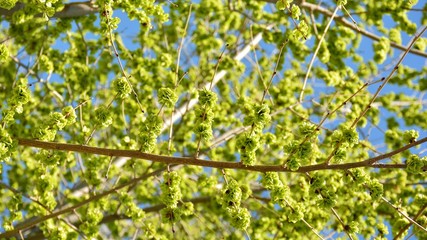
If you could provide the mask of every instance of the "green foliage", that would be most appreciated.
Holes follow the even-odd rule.
[[[159,102],[163,105],[167,107],[172,107],[176,102],[178,98],[178,97],[171,88],[160,88],[158,92]]]
[[[381,64],[382,63],[386,60],[388,52],[390,51],[390,42],[388,38],[384,37],[383,36],[380,40],[373,45],[375,56],[374,54],[374,59],[377,63]]]
[[[4,63],[5,62],[8,60],[9,56],[9,52],[6,45],[4,44],[0,44],[0,62]]]
[[[276,7],[280,10],[284,10],[290,7],[290,4],[294,1],[292,0],[278,0],[276,3]]]
[[[118,97],[118,98],[123,99],[127,98],[128,96],[131,92],[131,87],[128,83],[125,77],[120,77],[122,78],[118,78],[113,81],[112,85]]]
[[[426,3],[421,1],[331,1],[327,2],[280,0],[276,1],[205,1],[99,0],[93,2],[8,0],[0,3],[1,26],[0,35],[0,216],[0,239],[268,239],[313,239],[331,233],[333,237],[371,239],[403,238],[427,239],[427,233],[414,224],[404,231],[410,222],[403,214],[425,227],[427,219],[424,209],[427,203],[426,181],[427,159],[425,155],[427,68],[420,63],[425,62],[427,41],[422,32],[427,21]]]
[[[407,171],[411,173],[420,173],[423,171],[423,167],[427,165],[427,157],[420,158],[418,155],[411,154],[413,155],[410,155],[406,162],[407,166]]]
[[[103,127],[107,127],[113,123],[112,113],[111,112],[107,107],[103,106],[102,106],[95,110],[95,116],[96,122],[97,124],[102,126]]]
[[[17,0],[4,0],[6,1],[2,1],[0,4],[0,8],[8,9],[12,9],[15,5],[17,2]]]
[[[162,192],[161,196],[160,196],[163,203],[169,208],[176,208],[179,200],[181,199],[182,195],[180,190],[180,186],[181,178],[178,174],[176,171],[172,172],[164,173],[163,178],[164,176],[164,181],[161,186],[161,190]]]

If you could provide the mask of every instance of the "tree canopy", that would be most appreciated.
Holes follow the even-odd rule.
[[[385,1],[245,0],[156,1],[152,0],[93,0],[85,2],[50,0],[1,0],[0,5],[0,172],[0,239],[286,239],[369,238],[382,239],[427,238],[427,158],[425,149],[427,122],[427,80],[426,54],[427,2],[389,0]]]

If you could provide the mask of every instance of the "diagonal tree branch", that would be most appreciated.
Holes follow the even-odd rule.
[[[361,34],[375,41],[379,41],[380,37],[370,32],[363,29],[359,28],[356,26],[351,22],[342,17],[338,16],[334,16],[335,21]],[[318,5],[313,4],[306,2],[302,2],[300,6],[302,8],[307,9],[314,12],[318,12],[326,16],[332,17],[334,14],[330,11]],[[423,57],[427,57],[427,53],[415,49],[411,49],[409,52]],[[390,42],[390,45],[393,47],[403,51],[406,51],[407,48],[405,46],[398,44],[394,42]]]
[[[100,199],[111,194],[112,194],[121,189],[134,184],[142,180],[144,180],[150,177],[158,174],[158,173],[163,171],[163,169],[155,171],[152,172],[131,180],[130,181],[111,189],[94,196],[93,196],[74,205],[66,208],[41,217],[35,219],[17,227],[15,229],[1,233],[0,235],[0,239],[8,238],[13,236],[21,231],[36,225],[49,219],[51,219],[67,213],[69,213],[89,203]]]

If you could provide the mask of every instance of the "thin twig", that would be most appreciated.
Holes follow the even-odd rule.
[[[318,52],[324,39],[327,32],[338,10],[342,6],[338,5],[337,5],[328,23],[327,24],[321,37],[314,53],[309,64],[304,80],[302,88],[299,99],[300,102],[304,101],[303,100],[304,93],[309,75],[315,59]]]
[[[409,223],[398,232],[398,234],[392,239],[395,240],[400,239],[400,237],[413,223],[411,222]],[[416,221],[418,217],[420,217],[424,211],[426,208],[427,210],[427,204],[423,206],[413,218],[414,221]]]
[[[96,201],[117,191],[128,186],[150,177],[158,174],[158,173],[164,171],[161,169],[131,180],[121,185],[93,196],[74,205],[61,210],[56,211],[50,214],[32,220],[14,229],[0,234],[0,238],[7,238],[11,237],[15,235],[21,231],[36,225],[40,223],[59,216],[73,211],[91,202]]]
[[[371,107],[372,104],[376,99],[381,91],[391,78],[398,68],[408,53],[409,51],[415,43],[422,35],[427,29],[426,25],[420,32],[420,33],[414,36],[406,50],[401,56],[399,60],[393,69],[390,73],[385,79],[381,85],[380,85],[368,104],[356,120],[352,123],[351,127],[354,127],[359,121],[366,113]]]
[[[343,221],[339,216],[334,208],[332,206],[331,211],[332,211],[334,215],[343,227],[343,228],[345,232],[349,238],[349,239],[353,240],[352,236],[351,235],[346,229],[346,225]]]
[[[115,43],[113,36],[113,33],[110,24],[110,18],[108,17],[106,17],[108,28],[110,41],[114,51],[116,57],[123,75],[125,78],[127,82],[130,87],[133,94],[142,113],[144,113],[144,111],[140,102],[138,96],[131,83],[128,76],[125,71],[121,60],[117,49]]]
[[[182,104],[182,105],[179,109],[178,107],[176,114],[174,114],[172,121],[172,123],[174,123],[180,119],[188,110],[193,108],[198,102],[198,98],[193,98],[188,101]],[[241,61],[251,50],[253,46],[258,44],[262,39],[262,32],[256,35],[254,39],[247,44],[246,45],[242,50],[235,55],[234,59],[238,61]],[[226,75],[227,71],[223,70],[220,70],[215,76],[212,82],[212,85],[216,85],[217,81],[218,82]],[[163,126],[162,131],[166,130],[169,126],[170,124],[169,122],[165,122]],[[210,82],[209,82],[205,84],[204,88],[209,88],[210,84]],[[268,25],[267,30],[271,29],[274,25]]]
[[[394,205],[389,201],[386,198],[382,197],[381,196],[381,200],[382,200],[388,204],[396,210],[396,211],[410,222],[415,225],[419,228],[425,232],[427,232],[427,229],[422,226],[414,220],[408,216],[399,209],[400,208]]]

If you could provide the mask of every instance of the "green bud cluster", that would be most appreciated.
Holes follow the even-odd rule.
[[[181,220],[182,216],[188,216],[194,214],[194,205],[190,202],[183,203],[181,206],[178,206],[179,202],[181,201],[182,195],[180,188],[181,177],[178,173],[174,171],[175,172],[165,172],[163,176],[164,178],[163,182],[162,182],[160,187],[161,191],[160,200],[167,206],[161,210],[160,213],[162,217],[162,222],[167,223],[173,223],[177,222]]]
[[[0,44],[0,63],[2,63],[6,62],[9,58],[9,51],[5,44]],[[1,9],[1,5],[0,7]]]
[[[162,218],[162,222],[165,223],[175,223],[181,220],[183,216],[189,216],[193,214],[194,214],[194,207],[193,203],[189,202],[185,202],[187,203],[183,203],[180,207],[169,207],[163,208],[160,212]]]
[[[89,237],[94,238],[99,235],[98,234],[99,230],[99,226],[98,225],[101,221],[103,217],[103,214],[100,208],[91,206],[86,209],[85,215],[84,213],[85,218],[83,222],[79,227],[79,228],[85,235]]]
[[[13,195],[12,195],[8,202],[7,201],[6,205],[9,211],[9,216],[3,216],[3,228],[7,231],[14,229],[13,224],[14,221],[18,221],[22,219],[22,211],[23,205],[22,196],[19,194],[15,194]]]
[[[301,11],[299,7],[297,6],[299,5],[294,4],[293,6],[292,4],[291,10],[291,14],[292,18],[297,19],[295,20],[299,20],[299,18],[301,15]]]
[[[29,87],[28,89],[27,79],[23,78],[20,78],[16,83],[12,91],[12,93],[11,97],[7,99],[7,101],[9,105],[9,109],[4,112],[3,114],[4,116],[2,120],[5,123],[9,123],[13,122],[15,113],[19,114],[23,112],[23,105],[24,105],[29,102],[31,97]]]
[[[287,207],[285,212],[287,213],[285,217],[290,223],[295,223],[303,219],[304,215],[304,206],[300,203],[289,203],[293,201],[290,197],[290,188],[281,181],[277,172],[266,172],[261,180],[261,183],[266,189],[270,190],[270,196],[273,203],[277,204],[283,208]]]
[[[381,37],[379,41],[374,43],[373,45],[374,51],[374,61],[380,64],[384,62],[385,61],[390,50],[390,41],[389,39],[385,37]]]
[[[41,70],[44,71],[49,72],[53,72],[54,68],[53,62],[49,59],[49,57],[45,55],[41,55],[39,58],[39,65]]]
[[[369,189],[372,200],[374,200],[374,201],[378,200],[382,197],[383,193],[383,185],[376,179],[372,179],[374,180],[369,181],[367,185],[368,189]]]
[[[411,173],[418,174],[416,173],[421,173],[424,171],[424,167],[426,167],[427,165],[427,157],[420,158],[419,156],[415,154],[411,154],[406,161],[406,170]]]
[[[175,90],[173,90],[169,88],[160,88],[158,92],[158,98],[161,105],[168,107],[173,107],[178,99],[178,97],[174,91]]]
[[[228,212],[228,216],[231,218],[230,222],[231,226],[232,226],[237,229],[243,230],[247,229],[250,224],[251,217],[250,213],[247,208],[239,207],[235,207],[237,208],[233,208]]]
[[[19,0],[3,0],[5,1],[1,1],[0,4],[0,8],[8,9],[9,10],[13,8],[17,2]]]
[[[270,122],[271,118],[270,113],[270,109],[267,104],[251,104],[244,101],[246,99],[242,99],[243,102],[245,102],[244,107],[243,111],[246,115],[244,118],[243,124],[247,126],[251,126],[252,128],[250,133],[247,133],[240,136],[237,141],[237,146],[241,155],[240,161],[245,165],[254,165],[256,160],[256,151],[259,147],[260,143],[260,135],[265,125]]]
[[[49,210],[53,210],[56,207],[57,203],[54,194],[54,189],[56,189],[58,184],[57,177],[52,173],[45,172],[47,173],[40,174],[37,179],[35,183],[35,195],[39,197],[39,201],[46,206]],[[38,171],[43,172],[43,168]]]
[[[320,188],[322,189],[318,190],[318,199],[317,204],[321,207],[327,209],[335,206],[337,202],[336,195],[326,188]]]
[[[292,0],[278,0],[276,3],[276,8],[279,10],[284,10],[290,7],[290,4],[294,1]]]
[[[329,208],[334,206],[337,202],[336,195],[333,189],[326,181],[326,176],[320,173],[316,173],[311,177],[310,184],[310,191],[316,194],[317,194],[317,203],[320,207],[325,208]]]
[[[357,168],[349,170],[351,173],[353,181],[358,185],[361,185],[365,183],[369,180],[369,178],[363,169]]]
[[[84,176],[87,183],[93,186],[98,186],[103,182],[100,171],[104,166],[104,163],[103,158],[99,157],[94,157],[92,158],[87,158],[85,162],[86,169],[84,173]]]
[[[212,131],[212,125],[214,116],[213,109],[217,101],[216,93],[210,90],[206,89],[198,90],[199,98],[198,96],[199,102],[199,106],[195,109],[196,117],[196,121],[195,132],[197,137],[207,143],[213,136]]]
[[[338,146],[339,146],[333,154],[334,156],[334,161],[338,163],[340,163],[344,161],[347,157],[347,150],[357,144],[358,144],[359,140],[358,134],[356,128],[343,127],[340,129],[336,129],[332,134],[330,138],[331,141],[333,145]]]
[[[310,122],[304,121],[299,127],[298,132],[301,137],[306,138],[311,138],[316,137],[319,133],[319,132],[316,125]]]
[[[282,187],[283,185],[282,181],[281,181],[277,172],[266,172],[261,180],[261,184],[264,185],[262,186],[269,190],[273,190],[275,188]]]
[[[68,125],[75,123],[76,115],[74,110],[72,106],[68,106],[63,108],[61,112],[51,112],[46,120],[33,132],[33,137],[40,140],[47,141],[54,141],[57,131],[62,129]]]
[[[419,136],[419,132],[415,130],[406,130],[403,134],[403,139],[404,143],[408,143],[407,144],[415,142]]]
[[[41,149],[35,156],[35,159],[40,162],[48,166],[52,166],[59,165],[65,158],[63,153],[50,151],[49,150],[45,150]]]
[[[124,99],[128,97],[131,92],[131,87],[125,77],[121,77],[114,80],[112,83],[113,88],[116,94],[119,99]]]
[[[289,199],[290,194],[290,190],[288,186],[283,184],[281,180],[280,180],[277,172],[266,172],[261,181],[262,185],[267,189],[270,190],[270,194],[271,200],[275,203],[279,204],[281,207],[285,207],[286,205],[285,199]]]
[[[245,208],[241,206],[241,201],[248,197],[248,191],[242,191],[242,187],[238,183],[236,180],[233,179],[223,186],[222,196],[221,201],[222,206],[225,211],[227,216],[230,220],[230,224],[234,227],[238,229],[244,230],[249,226],[250,222],[250,215],[249,211]]]
[[[249,108],[248,110],[248,114],[245,116],[244,121],[244,125],[249,126],[253,126],[254,130],[259,131],[268,123],[270,122],[271,118],[270,113],[270,109],[267,104],[256,104]]]
[[[301,38],[306,39],[310,32],[310,28],[307,24],[305,20],[301,20],[303,21],[300,21],[297,28],[292,31],[292,35],[295,40],[299,41]]]
[[[141,146],[141,151],[144,152],[151,152],[154,150],[157,140],[158,135],[160,134],[162,129],[163,123],[162,119],[158,116],[154,114],[149,114],[149,115],[142,124],[140,130],[139,137],[138,141]]]
[[[7,160],[9,158],[13,151],[16,146],[16,144],[12,139],[8,132],[4,129],[0,127],[0,162],[3,161]],[[1,171],[1,167],[0,169]]]
[[[165,172],[163,176],[164,180],[160,187],[161,189],[161,193],[160,198],[163,203],[168,207],[173,208],[177,208],[178,202],[181,200],[182,196],[180,189],[180,185],[181,179],[180,175],[176,172],[175,171],[171,172]]]
[[[152,21],[151,17],[153,17],[161,24],[169,20],[169,14],[165,13],[161,5],[155,5],[155,1],[139,0],[140,1],[126,0],[117,1],[117,7],[122,9],[128,13],[129,19],[133,20],[136,19],[144,27],[148,29],[152,29]]]
[[[287,217],[289,222],[293,223],[297,223],[299,221],[304,218],[304,208],[303,204],[299,203],[294,203],[296,204],[293,204],[290,214]]]
[[[393,29],[390,29],[389,33],[389,37],[390,41],[394,42],[398,44],[401,44],[402,40],[401,39],[401,34],[399,30],[395,28],[391,28]]]
[[[254,165],[256,159],[256,155],[255,153],[259,146],[259,137],[256,135],[248,133],[239,136],[237,140],[237,146],[241,155],[241,162],[245,165]]]
[[[316,152],[315,145],[313,142],[314,141],[313,134],[316,132],[313,132],[306,136],[313,138],[301,143],[299,141],[295,140],[290,141],[284,148],[285,152],[291,155],[288,158],[286,164],[287,168],[288,168],[292,171],[296,171],[300,168],[302,164],[308,163],[313,159]],[[301,130],[304,131],[306,130]]]
[[[112,112],[108,107],[104,106],[99,106],[95,111],[95,121],[98,126],[107,127],[113,123]]]
[[[145,214],[143,210],[136,205],[132,199],[132,197],[126,192],[120,192],[119,195],[120,204],[124,210],[124,215],[131,218],[134,222],[136,222],[141,221],[144,217],[145,219]]]

